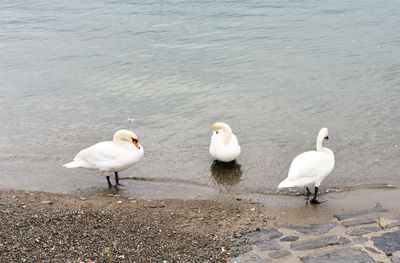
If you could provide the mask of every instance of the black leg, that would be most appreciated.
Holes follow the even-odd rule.
[[[119,181],[118,172],[115,172],[115,176],[116,186],[119,186],[117,185],[122,186],[123,186],[123,185],[119,183]]]
[[[110,176],[107,175],[106,178],[107,179],[109,188],[112,188],[112,185],[110,181]]]
[[[318,187],[315,187],[315,191],[313,199],[309,202],[312,204],[320,204],[321,202],[316,199],[318,191]]]
[[[311,194],[311,193],[308,187],[306,187],[307,193],[307,199]]]

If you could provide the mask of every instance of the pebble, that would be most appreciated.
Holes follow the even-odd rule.
[[[43,204],[51,205],[52,203],[53,202],[49,200],[45,200],[40,202]]]

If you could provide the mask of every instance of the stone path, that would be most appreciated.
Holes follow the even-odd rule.
[[[231,247],[229,252],[237,256],[227,261],[231,263],[262,263],[266,262],[323,263],[349,262],[354,263],[360,262],[367,263],[371,262],[400,263],[400,218],[390,218],[385,214],[386,210],[378,203],[374,208],[352,214],[337,215],[330,221],[323,224],[315,224],[308,226],[283,226],[275,229],[253,232],[236,239],[235,246]]]

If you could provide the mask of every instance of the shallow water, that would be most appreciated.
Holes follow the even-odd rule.
[[[322,126],[328,127],[330,139],[326,145],[336,153],[336,170],[320,185],[325,189],[360,185],[389,184],[398,185],[400,117],[399,107],[400,91],[400,35],[399,6],[396,2],[354,1],[341,4],[317,1],[155,1],[25,1],[0,2],[0,122],[0,164],[1,188],[29,189],[56,192],[73,192],[107,188],[106,179],[92,171],[66,169],[60,165],[71,160],[79,150],[99,141],[110,140],[117,129],[126,128],[134,130],[145,150],[145,157],[134,167],[121,173],[122,178],[132,176],[143,180],[125,180],[125,193],[150,192],[183,198],[210,196],[225,191],[267,193],[274,192],[277,184],[286,177],[291,160],[301,152],[314,149],[317,133]],[[208,151],[211,134],[211,124],[216,121],[224,121],[230,124],[242,147],[242,152],[232,172],[214,169]]]

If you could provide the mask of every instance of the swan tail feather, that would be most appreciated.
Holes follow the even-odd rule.
[[[71,162],[66,164],[63,164],[64,167],[69,168],[76,168],[80,167],[80,164],[74,161]]]
[[[281,182],[278,186],[278,188],[283,188],[292,187],[294,186],[293,182],[291,182],[287,177],[285,180]]]

